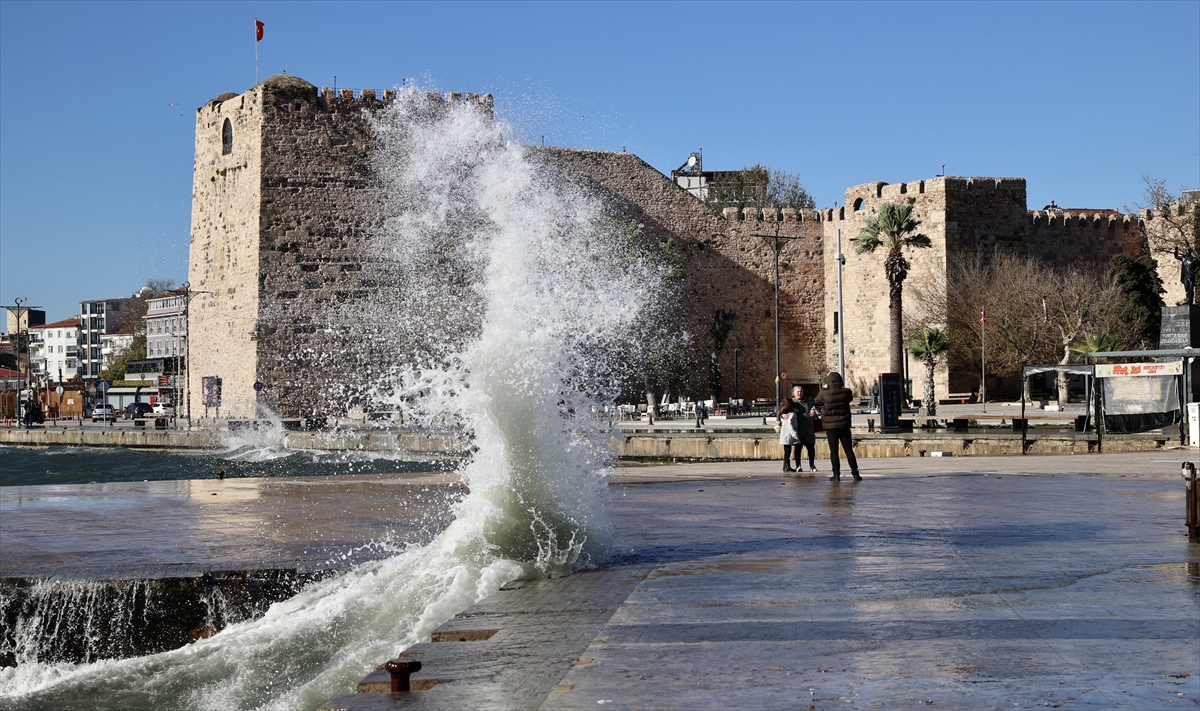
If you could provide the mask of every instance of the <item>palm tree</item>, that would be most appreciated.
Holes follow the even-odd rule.
[[[857,238],[857,252],[861,254],[872,253],[881,246],[887,247],[888,252],[884,262],[885,275],[889,285],[889,310],[890,322],[889,345],[889,367],[892,372],[903,373],[902,290],[910,265],[901,252],[906,247],[920,248],[932,246],[929,237],[919,233],[913,234],[922,222],[913,218],[913,201],[904,204],[882,203],[877,212],[869,217]]]
[[[931,417],[936,415],[936,401],[934,383],[934,372],[938,359],[949,350],[949,343],[941,330],[925,328],[922,333],[921,337],[910,344],[909,349],[913,356],[921,360],[924,364],[926,369],[922,403],[927,408],[927,415]]]
[[[1103,332],[1088,334],[1083,343],[1070,347],[1071,354],[1078,358],[1082,359],[1087,353],[1098,352],[1106,352],[1119,351],[1124,349],[1124,345],[1119,341],[1108,334]]]

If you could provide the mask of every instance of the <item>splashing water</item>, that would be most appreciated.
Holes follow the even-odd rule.
[[[431,543],[316,583],[289,600],[274,604],[263,617],[233,625],[214,636],[159,655],[78,665],[55,665],[29,661],[0,671],[0,708],[64,708],[311,709],[344,692],[376,665],[427,636],[438,625],[517,577],[560,575],[603,560],[608,529],[605,507],[609,426],[591,413],[612,396],[616,381],[603,353],[643,316],[638,305],[652,300],[663,275],[652,263],[631,255],[604,217],[603,205],[547,168],[531,150],[507,139],[511,133],[469,105],[435,106],[409,90],[376,123],[381,240],[400,273],[395,301],[404,318],[398,335],[418,356],[374,391],[374,398],[434,427],[452,423],[473,433],[478,452],[462,470],[471,492],[457,504],[455,521]]]

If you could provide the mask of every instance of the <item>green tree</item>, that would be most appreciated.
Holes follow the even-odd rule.
[[[906,204],[884,203],[867,219],[866,224],[857,237],[857,253],[868,254],[881,247],[887,248],[887,255],[884,260],[884,270],[889,286],[889,310],[890,322],[889,345],[889,367],[891,372],[902,373],[904,355],[902,297],[903,287],[910,265],[903,255],[903,248],[923,248],[931,246],[930,238],[916,231],[922,223],[912,216],[915,201],[910,199]]]
[[[1136,258],[1120,255],[1112,258],[1109,264],[1109,276],[1123,297],[1119,318],[1128,329],[1132,339],[1139,343],[1144,348],[1156,348],[1160,340],[1161,312],[1165,305],[1162,295],[1165,291],[1162,281],[1158,274],[1158,263],[1152,256],[1144,255]]]
[[[717,172],[708,184],[705,202],[715,211],[720,212],[727,207],[750,208],[790,208],[798,210],[815,209],[815,201],[803,186],[798,175],[757,164],[738,171]]]
[[[101,377],[106,380],[124,380],[127,370],[127,365],[129,361],[145,360],[146,356],[147,345],[144,329],[139,333],[135,334],[129,347],[117,354],[109,366],[102,371]]]
[[[1104,332],[1089,333],[1083,342],[1071,347],[1071,352],[1076,358],[1083,359],[1087,353],[1119,351],[1125,350],[1124,343]]]
[[[708,331],[708,335],[712,341],[712,348],[710,352],[709,373],[709,388],[714,404],[721,402],[723,390],[719,359],[726,342],[736,323],[737,317],[736,313],[715,309]]]
[[[928,416],[935,416],[937,403],[934,384],[935,369],[939,359],[950,350],[949,343],[941,330],[934,328],[924,328],[921,337],[910,344],[909,351],[913,356],[921,360],[926,368],[922,403],[926,408]]]

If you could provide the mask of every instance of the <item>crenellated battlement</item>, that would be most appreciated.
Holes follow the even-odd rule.
[[[1031,210],[1027,213],[1030,228],[1057,227],[1062,228],[1089,229],[1095,231],[1120,229],[1129,230],[1140,228],[1143,221],[1139,216],[1111,211],[1087,211]]]
[[[461,103],[474,104],[491,116],[494,110],[494,97],[490,94],[459,92],[450,92],[444,95],[440,92],[387,89],[379,91],[373,88],[340,88],[324,87],[320,89],[299,77],[281,74],[270,77],[242,94],[224,92],[196,110],[222,113],[226,103],[235,99],[239,100],[236,108],[245,108],[246,98],[253,96],[262,100],[264,104],[284,104],[294,101],[303,101],[313,105],[343,110],[357,106],[367,109],[377,109],[406,96],[414,100],[421,97],[430,104],[447,106]]]
[[[723,209],[720,217],[730,222],[777,222],[795,224],[821,221],[820,211],[812,210],[797,210],[793,208],[760,208],[750,207],[744,208],[728,207]]]
[[[387,89],[379,91],[373,88],[354,89],[343,88],[336,91],[331,87],[321,87],[320,96],[327,102],[350,102],[357,101],[367,104],[380,103],[387,104],[405,96],[415,99],[419,96],[429,103],[450,105],[463,103],[476,105],[490,113],[494,110],[494,97],[490,94],[484,94],[465,92],[449,92],[444,95],[440,92],[428,91],[421,92]]]

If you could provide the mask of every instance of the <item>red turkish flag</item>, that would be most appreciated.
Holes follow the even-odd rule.
[[[983,325],[985,321],[985,313],[986,313],[985,309],[981,309],[980,316],[980,321],[981,325]]]
[[[264,34],[264,23],[255,19],[256,31],[256,41],[262,41]]]

